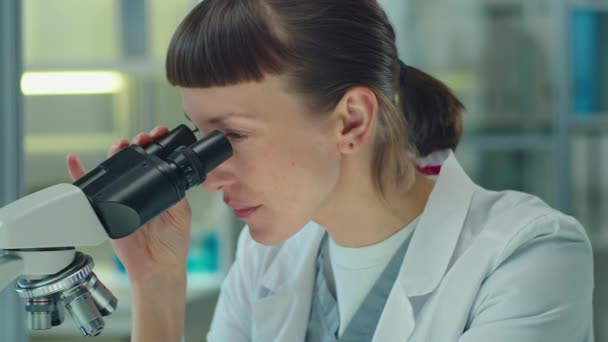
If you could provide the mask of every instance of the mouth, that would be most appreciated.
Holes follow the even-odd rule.
[[[248,218],[254,214],[261,206],[262,205],[253,206],[239,203],[230,201],[231,200],[225,200],[225,203],[231,208],[232,208],[235,214],[239,219],[243,220]]]

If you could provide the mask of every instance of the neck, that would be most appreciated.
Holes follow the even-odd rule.
[[[411,188],[405,191],[397,189],[389,189],[384,199],[377,192],[371,182],[358,182],[361,180],[353,180],[349,182],[350,186],[340,186],[334,197],[315,221],[326,229],[334,241],[339,245],[353,248],[367,246],[383,241],[405,227],[421,214],[435,183],[416,172],[415,180]]]

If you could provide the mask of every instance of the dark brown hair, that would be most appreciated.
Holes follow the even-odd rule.
[[[167,78],[171,84],[184,87],[199,87],[226,86],[244,82],[258,82],[263,80],[265,75],[280,75],[286,77],[288,91],[302,96],[312,113],[326,113],[333,110],[348,90],[356,86],[364,86],[372,90],[378,99],[379,107],[372,171],[377,189],[384,194],[387,187],[397,185],[409,187],[414,174],[410,159],[416,149],[411,145],[405,118],[394,102],[400,86],[398,62],[394,31],[385,13],[375,0],[205,0],[196,6],[181,23],[171,40],[166,61]]]
[[[461,102],[445,84],[413,66],[406,66],[399,96],[403,112],[407,121],[411,141],[415,146],[420,156],[425,156],[436,150],[447,149],[455,150],[460,142],[463,128],[462,115],[465,108]]]

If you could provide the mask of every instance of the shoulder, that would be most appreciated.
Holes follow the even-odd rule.
[[[462,260],[469,250],[476,260],[466,264],[472,268],[478,267],[481,281],[467,324],[470,329],[466,334],[471,338],[476,335],[481,340],[495,340],[497,335],[509,340],[580,341],[590,332],[593,289],[593,256],[590,242],[582,226],[576,219],[553,209],[535,196],[517,192],[494,192],[480,190],[471,205],[469,222],[463,229],[463,239],[468,234],[471,238],[460,251]]]
[[[490,243],[495,246],[493,250],[495,254],[493,259],[496,266],[525,246],[539,240],[566,244],[570,242],[579,242],[575,245],[591,256],[591,245],[583,227],[576,219],[552,208],[536,196],[514,191],[507,191],[495,192],[479,188],[473,196],[467,217],[459,243],[460,254],[470,245],[474,243]]]

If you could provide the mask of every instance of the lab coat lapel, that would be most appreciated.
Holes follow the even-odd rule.
[[[474,191],[477,187],[466,174],[452,152],[449,157],[445,162],[416,229],[402,266],[401,281],[409,296],[421,296],[432,292],[439,283],[446,272],[452,257],[467,215]]]
[[[430,293],[436,288],[447,271],[463,226],[476,186],[464,172],[454,155],[452,152],[445,162],[422,215],[413,235],[395,284],[389,296],[374,336],[373,342],[406,341],[413,332],[415,325],[414,313],[410,298],[415,297],[421,298]]]
[[[414,314],[407,294],[402,286],[394,286],[390,293],[373,337],[372,342],[387,342],[406,341],[408,337],[412,334],[414,327]]]
[[[316,224],[312,222],[296,234],[304,234],[303,239],[298,239],[301,244],[300,248],[306,248],[305,252],[295,253],[295,249],[284,245],[274,258],[272,263],[263,276],[259,293],[253,304],[253,342],[282,341],[303,341],[305,337],[309,319],[314,281],[316,272],[316,257],[324,231]]]

